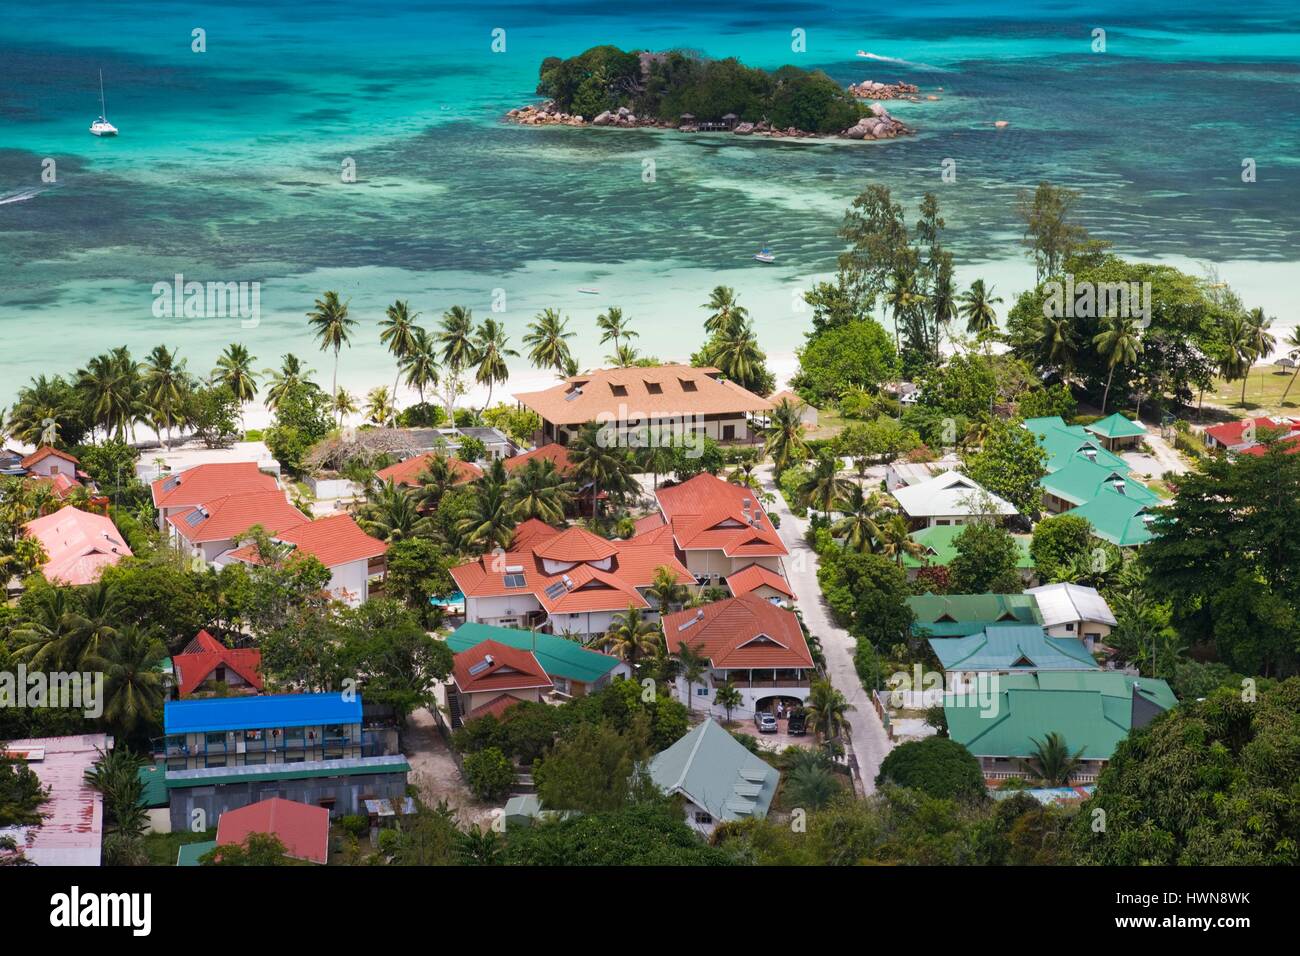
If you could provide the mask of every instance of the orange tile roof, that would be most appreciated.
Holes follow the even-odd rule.
[[[181,698],[189,696],[209,677],[218,666],[225,666],[230,668],[257,690],[262,690],[263,683],[260,673],[261,653],[255,649],[231,649],[214,638],[205,630],[201,630],[181,654],[173,655],[172,662]]]
[[[405,460],[377,471],[375,476],[381,481],[392,480],[395,484],[414,487],[419,485],[419,477],[425,470],[430,460],[439,455],[435,452],[429,452]],[[454,476],[454,484],[462,484],[482,477],[483,473],[479,466],[454,458],[446,457]]]
[[[813,662],[796,615],[755,595],[751,594],[712,603],[698,609],[688,609],[665,616],[662,623],[668,651],[674,654],[684,642],[695,648],[717,668],[812,668]]]
[[[50,446],[43,446],[21,460],[20,465],[23,469],[28,469],[48,457],[53,456],[63,459],[74,464],[80,464],[79,460],[70,454]]]
[[[198,465],[179,473],[154,480],[150,485],[155,507],[163,508],[192,507],[221,496],[250,494],[274,491],[278,486],[274,477],[259,471],[255,462],[238,462],[234,463],[213,463]]]
[[[654,367],[631,367],[600,369],[567,378],[563,383],[542,391],[516,394],[515,398],[547,421],[557,424],[580,424],[597,420],[602,416],[612,416],[617,420],[711,414],[734,414],[769,411],[772,407],[771,402],[730,382],[720,381],[718,369],[671,364]]]
[[[566,474],[572,466],[566,447],[553,442],[527,452],[503,460],[503,464],[508,473],[526,465],[529,461],[536,460],[550,461],[554,464],[556,471],[562,475]]]
[[[785,579],[775,572],[758,564],[752,564],[742,570],[726,576],[726,584],[733,596],[741,596],[749,593],[762,586],[768,586],[793,599],[794,593]]]
[[[656,496],[663,513],[672,526],[675,541],[682,550],[721,550],[728,556],[781,556],[789,553],[752,489],[725,481],[707,473],[702,473],[678,485],[660,488]]]
[[[222,813],[218,821],[217,846],[240,844],[252,833],[272,834],[279,839],[290,857],[325,864],[328,858],[329,810],[322,807],[276,797]]]
[[[54,495],[60,499],[66,499],[71,493],[74,488],[85,487],[81,482],[60,472],[48,476],[42,475],[30,476],[26,479],[35,484],[46,484],[50,485]]]
[[[270,535],[277,536],[288,528],[308,522],[308,518],[290,504],[283,493],[279,490],[253,494],[228,495],[203,502],[196,508],[187,508],[170,515],[167,520],[188,542],[197,543],[238,538],[255,525],[259,525]],[[200,510],[207,511],[207,517],[190,519]]]
[[[317,558],[325,567],[330,568],[354,561],[377,557],[386,553],[388,544],[365,533],[350,515],[339,514],[297,524],[275,534],[275,539],[284,543],[294,545],[297,552]],[[231,552],[230,557],[248,563],[259,563],[255,545],[248,545]]]
[[[77,586],[97,582],[104,567],[118,563],[124,557],[130,557],[133,553],[109,517],[86,512],[69,505],[48,515],[34,519],[24,525],[26,533],[39,542],[47,557],[42,569],[47,580]]]
[[[502,693],[488,702],[477,706],[464,715],[462,719],[464,723],[490,714],[500,719],[511,707],[523,702],[521,698],[518,698],[506,693]]]
[[[499,597],[530,593],[548,613],[561,614],[606,610],[625,610],[630,604],[642,608],[650,606],[636,589],[651,585],[658,567],[670,566],[680,583],[695,583],[678,556],[671,537],[658,531],[615,543],[574,529],[562,532],[534,519],[520,525],[509,551],[486,554],[478,560],[450,569],[455,582],[467,597]],[[522,586],[507,586],[506,581],[512,575],[523,576]],[[542,553],[566,555],[561,558],[548,558]],[[593,557],[574,557],[581,552]],[[553,545],[564,538],[566,545]]]
[[[452,678],[459,691],[465,694],[522,689],[550,689],[552,682],[532,652],[514,648],[488,638],[468,650],[454,655]]]

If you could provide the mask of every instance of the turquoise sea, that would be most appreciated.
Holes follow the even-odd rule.
[[[1300,320],[1300,7],[1278,0],[1239,5],[1143,2],[997,4],[952,0],[906,10],[800,0],[729,2],[358,3],[245,0],[198,5],[100,1],[10,5],[0,21],[0,406],[34,373],[68,370],[98,351],[125,343],[141,356],[160,341],[178,348],[203,373],[225,343],[243,341],[266,367],[292,348],[326,375],[330,364],[306,336],[303,314],[327,287],[347,295],[364,327],[341,365],[340,382],[356,390],[391,381],[391,365],[372,328],[388,301],[405,296],[429,321],[456,302],[485,315],[501,289],[515,346],[535,311],[554,305],[572,316],[580,362],[600,362],[593,317],[613,303],[637,320],[643,352],[683,360],[701,342],[702,303],[719,282],[737,287],[777,368],[787,370],[807,324],[796,293],[835,267],[837,223],[851,198],[872,181],[888,184],[911,208],[926,190],[939,192],[962,282],[984,275],[1008,301],[1033,280],[1013,210],[1016,191],[1045,178],[1083,190],[1081,220],[1125,255],[1217,269],[1251,305],[1262,305],[1284,327]],[[601,42],[639,48],[687,47],[765,67],[818,66],[840,81],[908,79],[939,100],[887,105],[920,135],[878,143],[766,141],[668,132],[519,128],[500,121],[505,110],[532,100],[540,59],[573,54]],[[256,329],[232,319],[155,318],[153,285],[179,274],[196,281],[260,281],[262,314]],[[115,140],[90,137],[102,68]],[[540,382],[521,358],[512,388]],[[750,258],[765,243],[779,254],[774,266]],[[941,182],[944,159],[956,160],[956,183]],[[341,164],[355,161],[356,183],[341,182]],[[1256,161],[1256,182],[1240,178],[1245,158]],[[44,160],[54,160],[57,182],[42,182]],[[1106,52],[1093,52],[1095,28],[1105,29]],[[805,31],[806,51],[792,51],[793,30]],[[192,51],[194,30],[204,30],[206,52]],[[643,182],[644,160],[654,160],[655,182]],[[496,29],[504,30],[505,52],[492,51]]]

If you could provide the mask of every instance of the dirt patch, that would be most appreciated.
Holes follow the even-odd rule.
[[[478,800],[468,789],[450,749],[439,732],[432,715],[426,708],[413,713],[403,736],[403,751],[411,768],[408,780],[417,790],[422,801],[431,807],[443,799],[454,812],[461,825],[477,824],[484,826],[491,822],[493,812],[497,807]]]

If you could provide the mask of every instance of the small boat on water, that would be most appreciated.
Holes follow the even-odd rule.
[[[759,252],[755,254],[753,258],[758,261],[766,263],[771,263],[775,261],[775,254],[765,245]]]
[[[600,294],[600,290],[593,288],[580,287],[577,291],[582,294],[596,295]]]
[[[119,130],[106,119],[106,110],[102,76],[102,70],[100,70],[99,75],[101,98],[101,115],[90,125],[90,132],[94,135],[102,137],[116,136]]]

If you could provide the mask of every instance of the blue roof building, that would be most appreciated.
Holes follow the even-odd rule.
[[[360,724],[362,720],[362,704],[360,694],[353,693],[348,701],[342,692],[268,695],[239,697],[194,699],[166,702],[164,710],[164,729],[167,736],[200,732],[227,731],[272,728],[296,728],[330,724]]]

